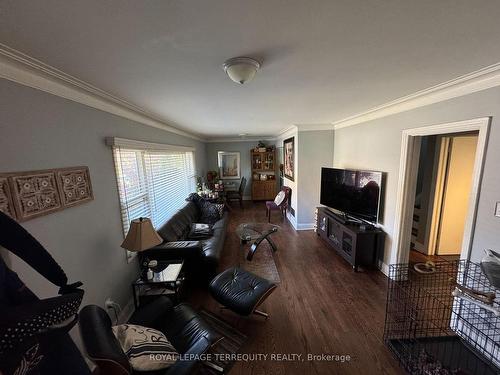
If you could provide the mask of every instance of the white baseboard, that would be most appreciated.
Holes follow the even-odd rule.
[[[295,230],[299,230],[297,228],[297,222],[295,217],[291,215],[291,214],[288,210],[287,213],[287,218],[288,220]]]
[[[389,277],[389,267],[385,262],[381,261],[378,262],[378,267],[385,276]]]
[[[427,254],[427,251],[424,245],[420,243],[415,240],[413,243],[414,243],[415,250],[416,250],[422,253]]]
[[[313,230],[315,227],[315,223],[298,223],[297,226],[296,230],[301,231],[309,230]]]

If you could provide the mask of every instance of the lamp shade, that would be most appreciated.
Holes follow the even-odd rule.
[[[138,252],[146,250],[159,244],[163,242],[162,238],[159,236],[153,227],[150,219],[146,218],[141,218],[132,220],[129,230],[125,239],[121,245],[121,247],[126,249],[130,251]]]

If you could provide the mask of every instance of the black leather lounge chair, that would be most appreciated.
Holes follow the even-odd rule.
[[[168,297],[163,296],[140,308],[134,312],[128,323],[140,325],[156,329],[162,331],[174,347],[180,354],[191,355],[195,358],[204,353],[214,344],[222,338],[214,333],[203,319],[188,304],[180,304],[174,307]],[[134,372],[131,368],[127,357],[121,348],[112,331],[112,323],[106,312],[97,305],[87,305],[80,311],[80,330],[84,346],[90,359],[94,361],[100,370],[99,374],[122,375],[140,374],[163,375],[185,375],[194,373],[200,364],[198,360],[179,360],[167,370],[148,372]]]

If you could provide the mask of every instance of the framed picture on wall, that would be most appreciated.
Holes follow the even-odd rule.
[[[283,141],[284,163],[283,171],[285,178],[294,181],[294,170],[295,156],[294,141],[294,137],[292,137],[287,139]]]
[[[220,176],[221,179],[237,179],[241,178],[240,165],[240,152],[218,151],[218,164]]]

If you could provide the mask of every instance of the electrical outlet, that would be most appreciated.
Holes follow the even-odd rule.
[[[107,299],[106,297],[105,304],[105,308],[108,309],[114,308],[116,305],[116,304],[112,299],[108,297]]]
[[[500,202],[496,202],[495,215],[496,217],[500,217]]]
[[[115,324],[118,323],[119,317],[121,312],[121,308],[120,305],[108,297],[105,301],[105,307],[112,320]]]

